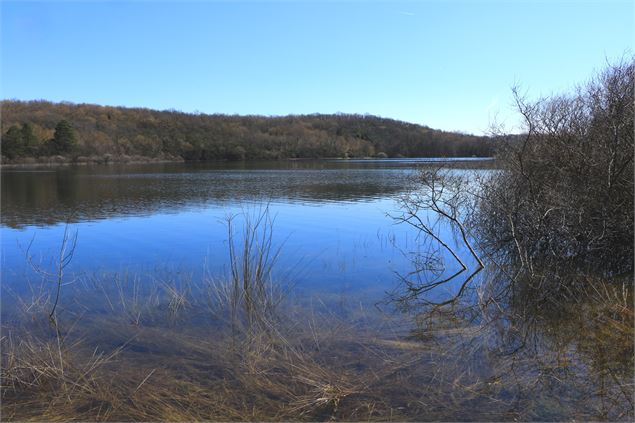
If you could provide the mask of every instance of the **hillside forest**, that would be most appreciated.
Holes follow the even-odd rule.
[[[437,130],[421,125],[368,115],[348,114],[329,114],[293,115],[280,117],[185,113],[177,111],[159,111],[142,108],[130,108],[42,101],[27,101],[5,100],[0,103],[2,110],[2,163],[23,163],[52,161],[81,162],[97,162],[143,160],[240,160],[310,158],[403,157],[487,157],[493,154],[493,142],[487,137]]]

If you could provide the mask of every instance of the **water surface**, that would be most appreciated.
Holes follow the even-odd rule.
[[[78,231],[78,247],[69,270],[74,272],[127,271],[146,273],[157,269],[186,270],[198,274],[204,269],[219,277],[227,272],[228,244],[227,217],[245,213],[252,214],[267,206],[274,219],[274,236],[283,253],[277,267],[280,277],[292,278],[298,287],[331,292],[341,292],[352,289],[380,293],[390,288],[396,280],[396,274],[407,272],[411,266],[411,255],[418,249],[417,232],[403,225],[397,225],[393,217],[399,213],[397,200],[409,190],[409,178],[418,167],[431,160],[399,160],[347,161],[299,161],[243,163],[165,164],[3,170],[2,177],[2,274],[4,284],[17,284],[30,273],[25,259],[26,249],[31,244],[30,253],[46,265],[55,257],[66,225]]]
[[[106,400],[93,393],[75,398],[78,409],[55,408],[53,398],[63,405],[67,397],[33,383],[7,393],[4,405],[16,419],[63,416],[67,412],[93,421],[96,415],[111,419],[164,420],[167,414],[149,414],[148,403],[162,410],[161,391],[170,402],[178,385],[194,391],[178,401],[193,401],[190,409],[179,402],[173,412],[184,419],[257,420],[250,412],[260,410],[260,419],[297,420],[296,395],[317,395],[317,404],[339,383],[347,396],[313,407],[307,419],[388,420],[627,420],[633,417],[633,316],[628,299],[609,286],[598,299],[596,293],[559,306],[520,295],[487,299],[489,287],[498,288],[485,271],[473,280],[461,306],[438,309],[397,301],[403,288],[399,279],[420,267],[432,244],[414,228],[397,222],[401,198],[413,189],[412,178],[420,167],[439,165],[435,160],[398,160],[355,160],[121,165],[2,170],[1,238],[3,350],[16,357],[49,345],[65,347],[72,367],[91,358],[94,351],[119,352],[117,363],[99,369],[101,380],[111,381],[116,395]],[[272,218],[273,246],[281,250],[273,278],[287,289],[289,302],[274,319],[283,339],[274,337],[266,348],[250,350],[254,334],[247,326],[241,346],[236,348],[234,324],[227,324],[230,313],[204,298],[215,289],[191,289],[202,281],[222,281],[230,278],[228,219],[233,219],[237,241],[246,215],[255,218],[267,210]],[[55,288],[55,266],[66,227],[78,235],[77,249],[65,274],[58,315],[52,327],[48,318]],[[471,266],[475,263],[449,227],[437,225],[437,234]],[[487,161],[454,162],[452,172],[465,176],[490,172]],[[114,407],[120,396],[127,398],[156,371],[157,376],[143,388],[157,390],[137,402]],[[276,353],[281,341],[290,350],[272,359],[275,364],[252,375],[263,354]],[[228,398],[242,398],[239,405],[204,415],[221,402],[208,396],[226,392]],[[465,275],[434,290],[430,297],[443,300],[455,292]],[[449,276],[459,267],[437,244],[435,250]],[[23,366],[9,367],[8,380],[23,381]],[[31,411],[35,404],[52,414]],[[315,383],[316,374],[332,377]],[[217,370],[210,370],[210,356],[214,358]],[[259,394],[267,401],[255,407]]]

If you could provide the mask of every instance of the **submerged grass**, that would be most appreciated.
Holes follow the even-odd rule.
[[[184,300],[176,313],[170,307],[171,289],[137,308],[142,312],[135,321],[114,303],[109,313],[75,314],[68,300],[60,305],[57,328],[49,326],[45,313],[2,328],[2,419],[8,421],[153,421],[406,420],[629,420],[632,416],[632,346],[632,309],[614,305],[601,310],[590,304],[582,321],[564,313],[561,320],[543,320],[527,329],[520,326],[528,320],[477,320],[449,312],[438,312],[430,321],[421,317],[421,330],[406,335],[398,328],[392,336],[385,321],[381,331],[374,331],[371,324],[357,325],[334,315],[281,304],[274,317],[260,319],[256,331],[247,318],[237,325],[217,318],[220,303],[211,307],[199,287],[180,293]],[[525,347],[514,352],[509,347],[523,343]],[[371,314],[357,318],[375,319]]]
[[[129,274],[84,279],[63,295],[53,323],[47,317],[53,298],[34,284],[27,295],[12,294],[19,308],[11,319],[3,319],[1,343],[1,371],[2,419],[8,421],[217,421],[344,420],[348,421],[531,420],[629,420],[633,418],[633,313],[631,292],[594,283],[586,301],[566,301],[570,308],[479,302],[471,309],[448,307],[412,312],[414,325],[397,316],[357,307],[335,313],[328,303],[315,308],[288,300],[271,272],[277,251],[272,241],[269,217],[249,223],[249,230],[237,236],[230,230],[232,249],[230,276],[226,279],[193,280],[166,276],[149,283]]]

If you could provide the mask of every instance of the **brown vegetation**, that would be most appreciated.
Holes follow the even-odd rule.
[[[259,159],[387,156],[430,157],[491,156],[492,150],[488,138],[441,131],[419,125],[371,116],[359,115],[304,115],[280,117],[190,114],[180,112],[39,101],[22,102],[5,100],[1,104],[2,112],[3,156],[16,162],[34,158],[59,155],[73,159],[83,157],[81,161],[122,161],[123,156],[171,160],[232,160]],[[56,142],[55,129],[63,121],[69,121],[76,133],[76,140],[65,144]],[[59,151],[58,144],[74,146]]]
[[[502,170],[483,183],[478,208],[479,212],[474,226],[485,250],[500,257],[505,256],[534,274],[542,267],[554,264],[561,268],[589,269],[606,274],[633,273],[634,207],[634,108],[635,63],[631,60],[611,66],[571,94],[544,98],[530,103],[514,90],[518,110],[524,119],[526,134],[519,139],[508,140],[500,146],[497,157]]]
[[[86,312],[80,317],[70,301],[65,301],[57,329],[47,326],[46,313],[38,313],[39,307],[22,307],[25,318],[18,325],[4,321],[2,343],[2,416],[4,421],[145,421],[416,420],[476,420],[632,419],[632,309],[627,296],[608,309],[599,295],[581,302],[582,307],[549,308],[555,315],[545,320],[545,309],[532,313],[526,301],[500,316],[501,310],[494,302],[471,315],[448,308],[420,314],[410,335],[395,333],[398,321],[383,320],[381,332],[370,328],[378,323],[370,313],[356,316],[357,321],[367,320],[360,327],[329,312],[321,313],[302,306],[277,308],[277,318],[259,318],[255,332],[247,319],[234,327],[216,318],[218,307],[199,300],[204,292],[183,290],[172,286],[185,300],[174,316],[169,306],[171,294],[139,296],[136,313],[122,314],[134,303],[123,282],[116,288],[103,279],[99,283],[110,296],[108,301],[93,291],[81,292],[81,303],[99,306],[99,302],[112,302],[113,309],[106,314]]]
[[[517,107],[525,125],[526,134],[500,137],[495,161],[498,168],[485,174],[474,172],[457,176],[452,169],[422,169],[416,174],[412,191],[402,198],[403,215],[397,218],[416,227],[427,237],[430,253],[422,256],[411,274],[402,278],[408,293],[400,300],[425,299],[422,294],[455,280],[467,269],[460,252],[439,236],[440,221],[462,240],[458,249],[475,262],[476,272],[484,267],[484,261],[504,277],[498,278],[501,290],[532,287],[544,299],[576,285],[633,274],[634,206],[633,160],[635,153],[634,128],[634,108],[635,63],[631,60],[610,67],[570,95],[555,96],[530,102],[514,91]],[[439,249],[445,250],[461,267],[455,275],[447,274]],[[449,302],[457,302],[472,278],[468,275]]]

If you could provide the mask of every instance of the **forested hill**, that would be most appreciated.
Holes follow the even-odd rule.
[[[111,107],[98,105],[7,100],[2,102],[2,154],[4,162],[17,162],[52,156],[62,156],[80,161],[88,158],[114,160],[128,157],[162,159],[207,160],[224,159],[228,160],[339,157],[448,157],[491,156],[492,144],[488,138],[437,130],[423,126],[374,116],[342,114],[328,115],[297,115],[281,117],[192,114],[173,111],[158,111],[140,108]]]

